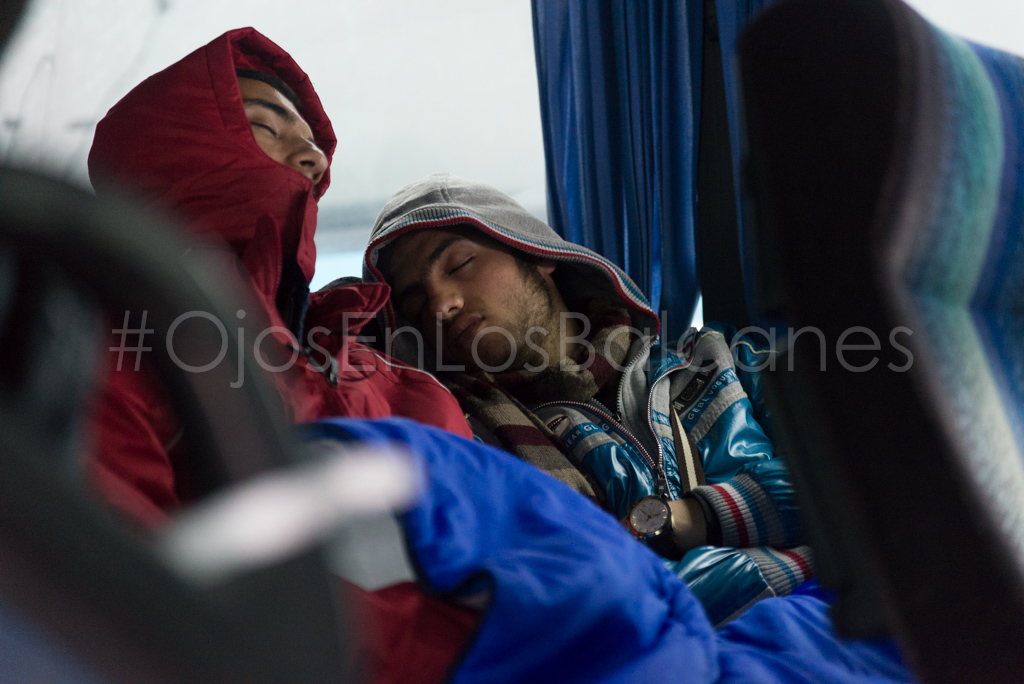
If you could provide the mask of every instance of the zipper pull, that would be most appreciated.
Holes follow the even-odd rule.
[[[668,486],[667,479],[662,468],[658,467],[656,471],[656,495],[666,501],[670,501],[671,497]]]
[[[332,356],[330,359],[330,373],[326,375],[328,382],[331,386],[336,388],[338,386],[339,378],[339,364],[336,358]]]
[[[321,373],[327,381],[331,387],[337,387],[340,377],[339,363],[336,358],[328,354],[326,355],[324,364],[319,364],[313,355],[313,351],[311,347],[300,348],[290,343],[288,345],[289,350],[304,356],[311,367]]]

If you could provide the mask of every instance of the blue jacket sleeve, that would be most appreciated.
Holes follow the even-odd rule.
[[[717,436],[720,449],[732,453],[738,449],[744,452],[762,450],[769,458],[745,463],[732,478],[696,488],[692,492],[714,519],[709,528],[716,532],[709,541],[718,545],[742,548],[761,546],[792,547],[803,544],[805,540],[800,524],[794,490],[784,461],[775,451],[772,442],[771,417],[762,397],[761,371],[772,364],[774,352],[766,341],[738,334],[733,327],[720,324],[709,324],[709,328],[722,334],[729,344],[735,366],[735,372],[748,400],[738,402],[729,410],[740,411],[738,415],[724,414],[717,422],[744,427],[746,431],[741,434],[736,428]]]

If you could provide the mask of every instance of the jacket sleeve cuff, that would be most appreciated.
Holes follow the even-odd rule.
[[[776,596],[787,596],[798,586],[814,576],[813,560],[810,547],[806,546],[801,546],[789,549],[780,549],[764,547],[758,548],[742,549],[741,552],[751,557],[757,565],[765,580],[772,589]]]
[[[701,503],[708,521],[709,544],[711,539],[711,519],[716,520],[720,533],[719,545],[736,548],[764,546],[792,546],[791,535],[787,535],[783,518],[776,509],[771,499],[760,485],[750,475],[741,474],[724,483],[696,487],[691,492]]]

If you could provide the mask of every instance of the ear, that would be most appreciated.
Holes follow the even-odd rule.
[[[538,262],[536,266],[539,273],[543,276],[550,276],[556,270],[557,262],[550,260],[543,260]]]

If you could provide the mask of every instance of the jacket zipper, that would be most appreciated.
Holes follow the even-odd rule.
[[[657,468],[655,470],[657,495],[666,500],[670,499],[671,495],[664,469],[664,451],[655,431],[651,417],[653,396],[656,385],[670,373],[663,373],[648,390],[646,413],[647,422],[650,432],[654,437],[658,452]],[[650,352],[657,343],[656,339],[649,342],[633,359],[624,370],[622,374],[623,379],[627,377],[635,365]],[[617,409],[620,415],[624,415],[624,394],[625,382],[620,382],[617,398]]]
[[[667,482],[662,465],[663,455],[659,446],[659,457],[657,461],[653,458],[637,437],[632,434],[626,427],[608,412],[589,403],[573,401],[552,401],[532,406],[531,411],[552,406],[575,406],[591,412],[599,416],[608,422],[620,432],[640,453],[654,474],[657,483],[656,487],[659,496],[668,493]]]
[[[652,404],[653,400],[654,389],[669,373],[665,373],[653,383],[648,395],[647,410],[647,418],[648,426],[654,436],[658,451],[659,464],[661,467],[659,474],[661,478],[658,483],[659,495],[668,500],[671,496],[667,480],[667,476],[664,472],[664,451],[660,440],[655,432],[651,415],[653,410]]]

